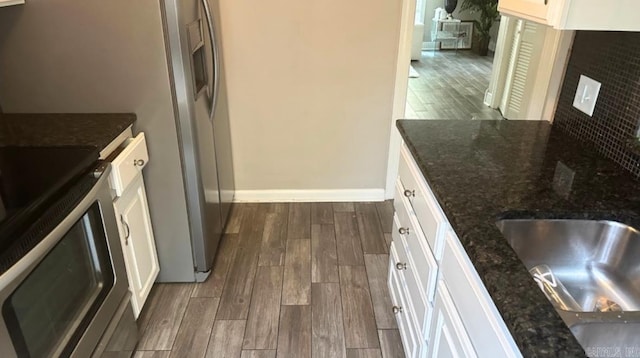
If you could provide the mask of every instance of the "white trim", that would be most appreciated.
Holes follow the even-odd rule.
[[[566,57],[562,58],[562,66],[556,66],[559,55],[561,49],[560,44],[563,35],[566,31],[557,30],[550,27],[545,27],[545,38],[541,51],[546,57],[551,60],[548,66],[543,65],[544,58],[540,58],[540,65],[537,69],[531,96],[529,100],[528,109],[524,118],[543,119],[551,122],[552,118],[543,118],[549,95],[552,86],[559,88],[563,77],[558,75],[555,82],[552,76],[557,67],[564,69]],[[560,93],[554,93],[554,97]],[[555,112],[555,102],[553,105]],[[560,83],[557,82],[559,79]]]
[[[24,0],[0,0],[0,7],[24,4]]]
[[[384,189],[379,189],[328,189],[306,190],[236,190],[234,202],[351,202],[374,201],[382,201],[386,198]]]
[[[504,91],[505,79],[507,74],[509,55],[515,30],[515,22],[510,16],[502,16],[500,21],[499,30],[496,42],[496,47],[494,55],[494,60],[492,66],[492,74],[489,86],[485,94],[484,104],[495,109],[499,106]]]
[[[516,69],[519,62],[519,55],[523,38],[523,30],[528,21],[521,19],[513,19],[514,31],[508,38],[509,51],[505,52],[506,60],[502,63],[505,70],[504,84],[500,96],[499,108],[504,118],[509,119],[510,115],[509,110],[509,103],[512,96],[512,89],[514,77],[516,76]],[[521,99],[521,104],[527,107],[531,97],[524,96],[526,97]],[[527,75],[526,79],[527,83],[533,79]],[[529,22],[535,26],[542,26],[535,22]],[[530,61],[527,66],[534,66]],[[537,76],[537,72],[532,73]],[[540,62],[541,58],[537,61]]]
[[[396,68],[396,74],[394,92],[394,96],[389,145],[389,151],[387,167],[387,173],[385,189],[383,197],[389,199],[393,198],[395,189],[395,181],[397,176],[400,157],[400,150],[401,138],[395,126],[395,120],[404,118],[405,113],[408,84],[408,74],[411,56],[411,48],[416,5],[416,1],[408,0],[402,0],[401,8],[402,10],[399,35],[398,54]]]
[[[553,122],[562,85],[564,81],[565,72],[568,63],[575,36],[575,31],[556,31],[553,44],[553,67],[551,72],[545,100],[544,107],[541,113],[541,119]]]

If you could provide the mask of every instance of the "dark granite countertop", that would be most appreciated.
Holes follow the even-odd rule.
[[[584,351],[548,301],[495,225],[496,220],[502,218],[576,218],[617,220],[636,227],[640,227],[640,182],[613,162],[566,135],[546,122],[532,121],[472,121],[460,120],[438,121],[401,120],[396,123],[399,130],[488,291],[524,357],[585,357]],[[554,190],[553,183],[559,161],[576,172],[570,191]]]
[[[54,146],[83,145],[96,146],[101,150],[120,134],[124,130],[135,122],[137,115],[129,113],[99,114],[95,113],[85,114],[25,114],[0,114],[0,145],[33,146]]]

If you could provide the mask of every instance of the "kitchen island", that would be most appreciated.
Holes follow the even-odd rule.
[[[545,122],[521,121],[420,121],[400,120],[397,126],[410,153],[471,262],[522,355],[528,357],[585,356],[584,351],[534,281],[496,226],[496,220],[507,218],[545,218],[602,219],[619,221],[635,227],[639,227],[640,199],[639,183],[632,175],[584,144],[577,141]]]

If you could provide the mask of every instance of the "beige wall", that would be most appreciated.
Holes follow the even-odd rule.
[[[318,1],[276,0],[267,2],[242,0],[221,0],[222,34],[228,82],[236,186],[237,190],[322,189],[384,189],[400,21],[400,1],[376,0],[336,0]]]

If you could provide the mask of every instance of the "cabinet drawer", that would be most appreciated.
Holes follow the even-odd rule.
[[[402,238],[402,242],[405,248],[411,264],[411,268],[417,277],[418,284],[425,291],[426,302],[432,302],[435,293],[438,265],[429,245],[420,228],[415,215],[409,208],[409,204],[407,198],[396,198],[394,202],[397,206],[397,228],[394,227],[392,236],[396,235]],[[404,234],[399,233],[402,227]],[[401,186],[398,180],[397,187]]]
[[[441,264],[442,276],[445,283],[477,353],[481,357],[517,357],[521,356],[505,324],[476,271],[455,234],[452,230],[447,230],[443,258]]]
[[[416,216],[424,234],[437,259],[441,258],[443,243],[443,238],[440,232],[440,229],[445,218],[435,198],[426,184],[406,145],[402,146],[399,168],[399,174],[403,189],[401,195],[407,197]]]
[[[417,357],[419,350],[421,341],[418,337],[410,320],[410,313],[411,307],[406,303],[406,299],[404,295],[404,283],[399,273],[395,267],[395,263],[398,261],[397,253],[395,249],[395,243],[392,243],[390,250],[390,259],[388,281],[391,299],[394,308],[399,308],[395,315],[406,357]]]
[[[406,286],[406,303],[412,308],[411,311],[416,332],[421,338],[428,329],[428,319],[431,312],[431,305],[426,295],[431,294],[423,287],[419,281],[417,267],[410,254],[407,250],[407,244],[405,238],[395,230],[393,235],[396,235],[393,239],[397,256],[395,263],[400,267],[395,267]],[[394,218],[394,229],[398,226],[397,215]]]
[[[125,141],[122,146],[122,150],[112,161],[112,171],[110,175],[110,179],[112,187],[115,191],[117,196],[121,196],[125,190],[147,164],[149,159],[145,137],[144,133],[140,133],[134,138],[130,138]]]

